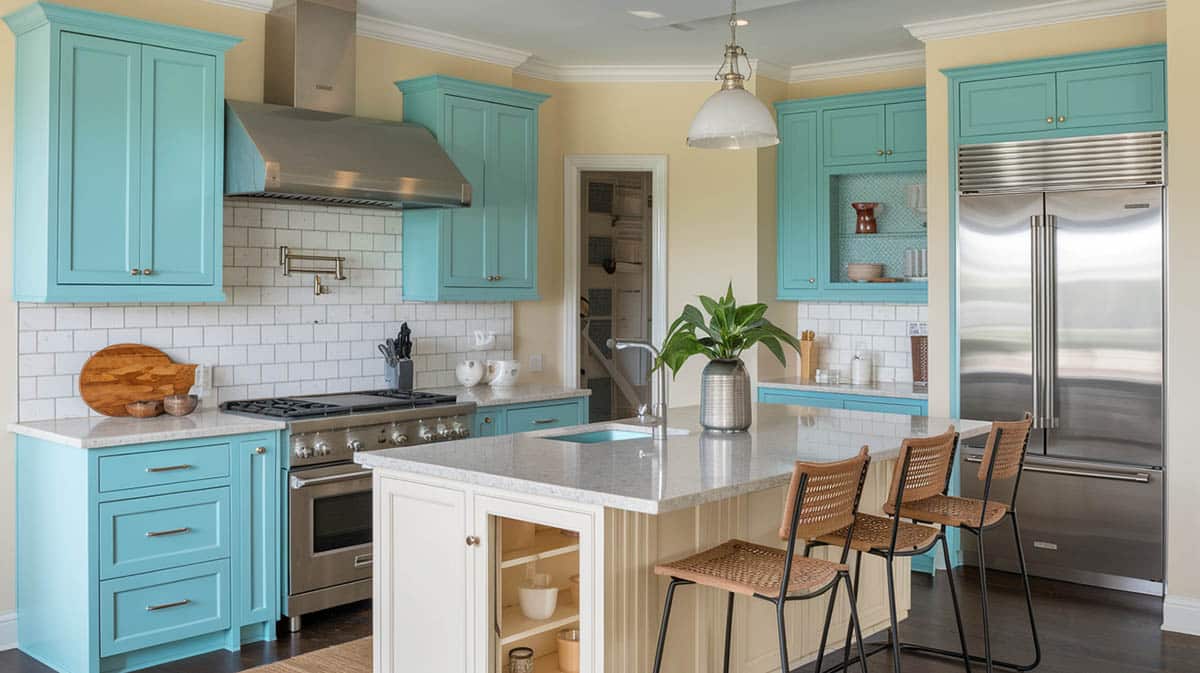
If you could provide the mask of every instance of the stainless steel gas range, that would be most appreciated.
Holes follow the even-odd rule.
[[[286,512],[286,535],[282,551],[285,568],[283,610],[292,631],[299,631],[303,614],[371,597],[372,535],[371,473],[352,462],[356,452],[448,441],[469,437],[475,407],[474,403],[457,403],[455,397],[418,392],[368,391],[362,392],[227,402],[221,405],[225,412],[287,420],[289,448],[284,473],[281,511]]]

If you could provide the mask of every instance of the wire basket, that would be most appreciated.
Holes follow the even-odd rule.
[[[928,383],[928,336],[910,336],[911,346],[912,376],[914,383]]]

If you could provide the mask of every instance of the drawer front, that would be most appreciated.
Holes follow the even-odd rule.
[[[230,445],[226,442],[182,448],[107,456],[99,458],[99,488],[101,492],[107,492],[185,482],[213,478],[227,478],[230,473]]]
[[[226,629],[230,626],[229,599],[229,561],[222,560],[100,582],[100,656],[110,656]]]
[[[508,433],[517,433],[536,430],[576,425],[582,422],[579,416],[579,404],[573,402],[550,404],[532,407],[509,409],[506,414],[506,429]]]
[[[100,577],[105,579],[227,557],[230,553],[230,492],[228,486],[198,491],[110,502],[100,504]]]
[[[847,399],[844,403],[844,408],[848,410],[900,414],[917,416],[924,415],[924,408],[922,404],[917,402],[881,402],[853,400]]]
[[[758,399],[759,403],[792,405],[825,408],[839,409],[843,408],[843,401],[837,397],[822,396],[818,394],[779,389],[759,388]]]

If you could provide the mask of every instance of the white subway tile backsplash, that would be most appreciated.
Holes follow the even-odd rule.
[[[394,212],[229,199],[224,207],[224,276],[227,301],[223,304],[179,305],[63,305],[21,304],[18,311],[19,418],[24,421],[90,415],[77,393],[78,373],[92,353],[114,343],[137,342],[161,349],[176,361],[212,365],[214,389],[204,403],[277,395],[322,393],[384,387],[384,366],[375,346],[407,321],[415,334],[416,384],[421,387],[452,385],[455,365],[465,357],[511,359],[513,304],[435,304],[403,302],[401,284],[402,217]],[[333,293],[314,298],[311,274],[282,275],[278,261],[281,244],[301,254],[333,254],[346,256],[347,281],[321,274]],[[474,348],[473,330],[492,330],[498,335],[493,350],[482,352]]]
[[[926,321],[927,307],[911,305],[827,303],[803,302],[798,305],[797,331],[815,330],[818,343],[818,367],[825,369],[832,368],[840,370],[843,380],[849,377],[851,361],[857,351],[866,351],[872,356],[874,380],[880,382],[907,382],[912,380],[910,341],[908,337],[908,322]]]

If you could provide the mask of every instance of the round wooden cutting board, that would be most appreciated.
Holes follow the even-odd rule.
[[[138,344],[117,344],[103,349],[92,356],[85,364],[80,373],[79,389],[81,397],[90,408],[106,416],[128,416],[126,404],[141,400],[160,400],[169,395],[187,393],[194,384],[196,365],[173,363],[167,355],[158,349]]]

